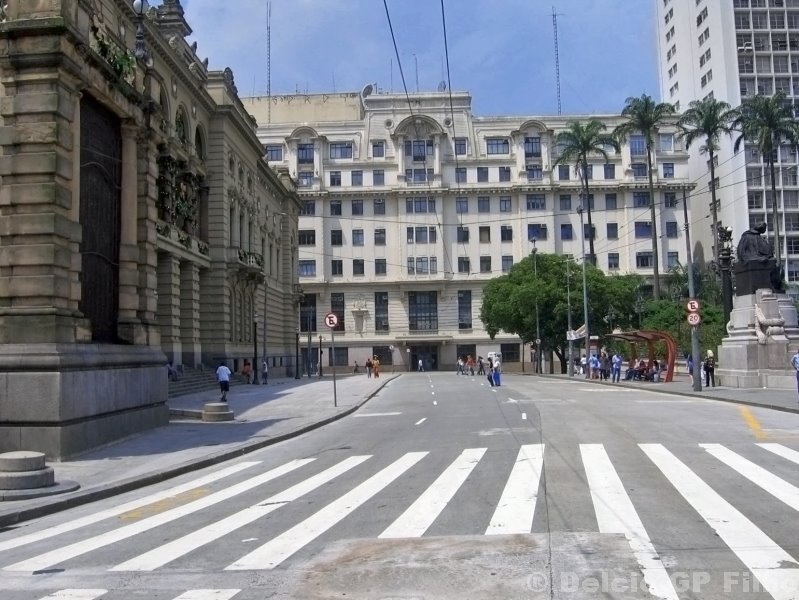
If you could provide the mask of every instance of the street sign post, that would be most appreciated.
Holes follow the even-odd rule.
[[[687,319],[688,323],[692,326],[698,326],[701,322],[701,318],[699,314],[694,312],[692,312],[688,314]]]
[[[330,358],[333,370],[333,377],[334,407],[337,407],[337,397],[336,374],[336,369],[335,360],[336,362],[334,336],[335,328],[338,323],[338,316],[334,313],[327,313],[324,319],[327,326],[331,331],[331,341]]]
[[[686,307],[689,312],[694,313],[699,312],[700,308],[700,302],[695,299],[691,299],[686,302]]]

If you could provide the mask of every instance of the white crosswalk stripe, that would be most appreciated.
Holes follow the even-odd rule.
[[[534,444],[530,445],[522,445],[504,490],[486,531],[486,535],[493,535],[531,532],[543,464],[544,450],[544,444]]]
[[[272,569],[340,521],[395,480],[428,454],[428,452],[414,452],[406,454],[352,490],[331,503],[304,521],[228,566],[225,570],[245,570]]]
[[[798,562],[771,539],[744,515],[736,509],[661,444],[640,444],[641,448],[681,495],[697,511],[760,582],[775,600],[796,600],[796,592],[799,588],[799,569],[785,567]]]
[[[108,590],[102,589],[63,589],[47,596],[40,600],[94,600],[106,594]]]
[[[240,593],[241,589],[194,589],[185,592],[174,598],[174,600],[230,600]],[[53,593],[39,600],[95,600],[108,593],[108,590],[102,589],[64,589]]]
[[[196,590],[190,590],[173,599],[175,600],[230,600],[242,590],[236,589],[198,589]]]
[[[662,562],[649,537],[604,447],[600,444],[581,444],[580,448],[600,532],[605,533],[623,533],[629,541],[632,550],[642,568],[644,579],[655,597],[671,600],[678,600],[677,593]]]
[[[244,510],[233,514],[172,542],[156,548],[146,553],[112,568],[111,571],[151,571],[168,563],[196,549],[246,525],[295,500],[328,482],[343,473],[367,460],[370,456],[353,456],[318,474],[286,490]]]
[[[5,571],[35,572],[128,538],[223,501],[263,484],[313,461],[314,459],[295,460],[208,496],[131,524],[43,554],[33,558],[19,562],[4,568]]]
[[[780,444],[772,443],[760,443],[758,446],[795,463],[799,464],[799,452],[788,448]]]
[[[466,449],[407,510],[378,537],[385,538],[420,537],[429,528],[471,473],[486,451],[486,448]]]

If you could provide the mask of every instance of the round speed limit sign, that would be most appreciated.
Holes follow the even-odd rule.
[[[687,321],[691,326],[695,326],[699,325],[701,321],[701,316],[697,313],[689,313],[687,317]]]
[[[325,315],[325,322],[326,326],[332,329],[336,327],[338,323],[338,316],[334,313],[329,313]]]

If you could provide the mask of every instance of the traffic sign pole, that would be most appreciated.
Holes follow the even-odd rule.
[[[334,407],[337,407],[337,396],[336,373],[336,367],[335,362],[336,358],[335,351],[335,337],[334,333],[335,329],[333,326],[331,329],[331,357],[333,369],[333,385],[334,403]]]

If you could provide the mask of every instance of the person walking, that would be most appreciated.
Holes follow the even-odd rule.
[[[262,384],[267,384],[268,382],[268,366],[267,361],[268,360],[264,359],[262,365]]]
[[[424,366],[423,359],[419,358],[418,361],[418,372],[424,372]]]
[[[620,380],[620,376],[622,361],[622,357],[617,351],[613,356],[611,360],[611,368],[612,376],[611,378],[613,383],[618,383]]]
[[[369,357],[366,361],[365,366],[367,377],[367,378],[371,378],[372,376],[373,366],[373,362]]]
[[[377,356],[374,356],[372,362],[372,369],[373,375],[375,378],[379,378],[380,366],[380,362]]]
[[[219,382],[222,395],[220,399],[221,402],[227,402],[227,394],[229,390],[229,385],[231,373],[230,369],[222,361],[216,371],[216,375]]]
[[[484,365],[484,361],[482,357],[480,356],[479,355],[477,360],[478,368],[477,375],[486,375]]]
[[[712,350],[707,350],[706,357],[704,362],[705,378],[705,388],[710,386],[715,387],[715,379],[714,375],[715,369],[715,361],[714,354]]]
[[[791,359],[791,364],[795,370],[796,374],[797,384],[797,390],[799,394],[799,348],[797,348],[796,352]]]

